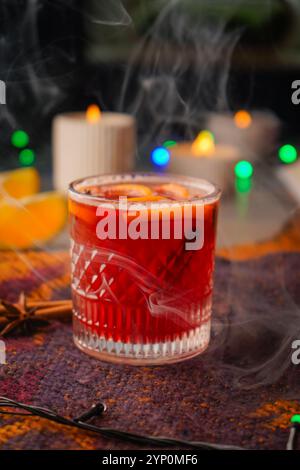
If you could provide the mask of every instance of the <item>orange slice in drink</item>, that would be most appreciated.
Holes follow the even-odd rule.
[[[190,196],[189,192],[187,188],[181,185],[174,183],[167,183],[159,186],[155,187],[155,191],[160,195],[162,195],[168,198],[177,200],[188,199]]]
[[[128,201],[135,202],[143,202],[161,200],[162,196],[154,195],[151,189],[145,185],[139,184],[123,183],[125,184],[120,184],[105,186],[93,186],[85,188],[85,192],[95,196],[103,197],[111,200],[115,200],[122,196],[126,196],[128,199]]]
[[[0,173],[0,201],[4,196],[9,196],[15,198],[20,198],[32,195],[38,192],[40,188],[40,179],[37,170],[31,167],[23,168],[7,172]]]
[[[125,184],[113,185],[109,186],[106,188],[104,188],[104,195],[106,198],[113,199],[117,198],[121,196],[126,196],[129,198],[134,198],[147,197],[152,195],[152,190],[148,187],[144,185],[138,184],[131,184],[123,183]]]
[[[0,248],[5,249],[21,249],[28,248],[36,244],[43,244],[52,238],[61,230],[65,223],[67,215],[66,203],[63,195],[55,192],[42,193],[24,198],[11,200],[7,198],[0,200]]]

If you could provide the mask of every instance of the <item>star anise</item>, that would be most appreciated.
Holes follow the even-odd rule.
[[[36,314],[38,307],[29,307],[27,304],[25,293],[21,293],[17,303],[10,303],[6,301],[2,300],[0,302],[5,309],[5,311],[0,313],[0,316],[4,316],[7,321],[7,323],[1,331],[0,329],[0,336],[4,337],[14,332],[19,332],[24,334],[28,334],[43,326],[46,326],[50,323],[46,320],[39,318]]]

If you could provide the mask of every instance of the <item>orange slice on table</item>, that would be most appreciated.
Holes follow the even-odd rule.
[[[56,235],[64,226],[67,216],[67,212],[66,203],[64,195],[54,192],[46,192],[19,199],[4,199],[0,200],[0,248],[5,249],[23,249],[31,247],[36,244],[42,244],[48,241]]]
[[[9,196],[17,199],[35,194],[39,191],[40,187],[40,178],[38,173],[36,169],[31,167],[23,168],[7,172],[0,173],[0,200],[6,196]]]

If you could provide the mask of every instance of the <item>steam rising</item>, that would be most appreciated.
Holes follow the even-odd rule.
[[[291,365],[291,347],[293,340],[300,337],[299,297],[295,288],[295,278],[300,257],[296,254],[277,254],[251,261],[243,262],[227,263],[225,270],[228,274],[226,287],[218,282],[218,289],[215,293],[217,305],[225,301],[228,306],[227,313],[214,321],[215,340],[212,354],[219,358],[225,367],[233,372],[238,386],[249,388],[276,382]]]
[[[239,31],[226,32],[226,22],[215,17],[210,19],[201,15],[191,1],[173,1],[167,3],[133,55],[125,77],[119,108],[135,114],[141,127],[141,134],[147,134],[143,141],[144,146],[150,143],[156,142],[160,143],[178,129],[182,137],[194,138],[201,127],[208,112],[227,109],[227,85],[231,55],[239,36]],[[136,92],[132,98],[129,90],[134,83]]]
[[[24,120],[28,131],[38,133],[44,130],[44,123],[68,98],[74,86],[78,69],[78,51],[73,37],[56,38],[54,30],[52,42],[45,44],[41,44],[40,31],[42,22],[48,20],[45,16],[48,11],[45,7],[52,7],[52,13],[62,17],[67,22],[71,13],[82,16],[88,22],[92,22],[110,26],[127,26],[131,25],[131,19],[120,0],[93,0],[89,8],[85,7],[79,7],[77,0],[59,0],[54,3],[47,0],[43,2],[39,0],[12,0],[2,2],[0,12],[1,23],[0,38],[0,79],[5,82],[7,89],[7,106],[2,106],[0,120],[3,132],[9,135],[12,128],[21,127]],[[69,43],[64,50],[61,46],[61,42]],[[35,129],[40,121],[42,129]]]
[[[122,4],[121,0],[109,0],[109,6],[107,1],[92,0],[90,9],[93,13],[91,14],[84,12],[88,19],[93,22],[99,24],[114,26],[127,26],[131,25],[132,21],[130,16]]]

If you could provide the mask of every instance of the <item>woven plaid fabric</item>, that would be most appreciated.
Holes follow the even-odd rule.
[[[296,367],[282,364],[289,361],[290,351],[286,348],[276,362],[260,369],[256,377],[246,376],[245,381],[249,385],[274,377],[275,384],[246,389],[240,370],[247,370],[249,360],[257,360],[249,353],[259,351],[265,354],[264,361],[277,350],[276,336],[270,342],[270,332],[267,324],[261,325],[257,335],[249,338],[246,333],[247,329],[239,329],[246,313],[250,319],[260,318],[265,307],[271,312],[282,308],[283,315],[292,304],[298,308],[300,301],[298,282],[300,275],[300,254],[276,254],[256,260],[232,263],[217,259],[214,307],[214,333],[209,350],[203,355],[186,362],[163,367],[135,367],[106,364],[84,355],[73,345],[71,323],[54,322],[42,332],[29,336],[17,336],[6,339],[7,365],[0,365],[0,394],[19,401],[51,408],[67,416],[77,416],[98,400],[106,401],[108,409],[104,416],[96,419],[95,423],[130,431],[188,439],[231,444],[252,448],[284,448],[287,439],[290,416],[300,410],[297,400],[298,372]],[[32,298],[69,298],[69,256],[65,253],[26,252],[21,254],[1,253],[0,264],[0,297],[14,301],[22,289]],[[141,447],[115,440],[107,440],[96,435],[64,427],[37,418],[14,416],[0,416],[0,449],[129,449]],[[282,365],[286,370],[279,380],[276,375]]]

